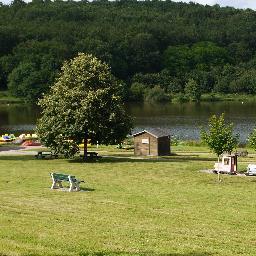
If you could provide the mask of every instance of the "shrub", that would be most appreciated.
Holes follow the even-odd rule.
[[[135,101],[143,101],[145,90],[146,86],[144,84],[136,82],[135,82],[131,85],[130,89],[131,97],[130,95],[130,100]]]
[[[170,96],[166,94],[164,90],[159,86],[156,86],[146,92],[145,97],[145,101],[152,102],[163,102],[170,101]]]
[[[185,93],[188,98],[192,101],[194,101],[199,102],[201,97],[201,89],[200,87],[194,79],[189,79],[187,83],[185,85]]]

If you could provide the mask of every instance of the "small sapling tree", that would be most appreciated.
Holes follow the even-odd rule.
[[[184,92],[185,90],[185,95],[192,101],[194,101],[199,102],[201,97],[201,89],[200,87],[194,79],[189,79],[189,80],[185,85]]]
[[[224,113],[222,113],[219,117],[215,115],[211,116],[208,123],[208,131],[207,131],[203,129],[201,131],[201,137],[202,141],[206,143],[211,150],[217,155],[219,164],[220,156],[222,153],[227,152],[231,153],[233,149],[237,146],[239,137],[239,135],[233,135],[233,124],[226,124],[225,121],[224,117]],[[220,174],[218,169],[218,179],[220,182]]]
[[[256,127],[251,134],[250,134],[248,139],[249,143],[249,144],[256,152]]]
[[[107,65],[91,55],[80,53],[76,58],[64,63],[59,77],[51,88],[49,93],[38,102],[42,109],[42,117],[38,120],[37,132],[43,144],[52,149],[54,152],[64,154],[65,157],[72,157],[75,153],[79,152],[79,144],[84,140],[84,161],[87,157],[87,141],[89,137],[92,142],[98,142],[104,144],[120,143],[127,135],[130,131],[132,126],[131,118],[125,112],[121,98],[122,87],[112,75]]]

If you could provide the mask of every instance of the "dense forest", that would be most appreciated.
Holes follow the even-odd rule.
[[[0,90],[8,90],[14,96],[24,98],[28,101],[36,101],[49,87],[54,81],[64,61],[74,57],[79,52],[91,53],[109,64],[113,73],[123,84],[123,95],[126,100],[169,100],[173,95],[194,100],[199,100],[202,93],[241,93],[256,94],[256,12],[250,9],[240,10],[230,7],[222,8],[218,5],[210,6],[204,6],[192,3],[188,4],[169,1],[147,1],[125,0],[113,1],[99,0],[91,2],[84,0],[79,2],[73,1],[66,1],[34,0],[28,4],[20,0],[15,0],[9,5],[0,4]]]

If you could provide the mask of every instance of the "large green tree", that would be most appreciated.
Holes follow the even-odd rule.
[[[64,63],[59,77],[51,88],[49,94],[46,95],[38,102],[42,109],[42,116],[39,121],[37,127],[37,131],[43,144],[51,148],[54,152],[63,154],[69,158],[79,151],[78,145],[84,140],[84,158],[86,161],[87,153],[87,141],[89,137],[93,143],[97,141],[102,144],[119,143],[127,136],[132,126],[131,118],[126,114],[122,103],[120,94],[122,89],[120,84],[112,75],[107,65],[91,55],[80,53],[76,58]]]

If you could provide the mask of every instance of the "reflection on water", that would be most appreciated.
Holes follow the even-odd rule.
[[[4,105],[0,105],[0,134],[5,133],[14,133],[31,132],[35,128],[35,124],[37,119],[39,116],[39,110],[37,106],[25,105],[17,105],[8,104]]]
[[[151,127],[160,127],[169,130],[171,134],[183,139],[198,139],[200,127],[206,125],[209,117],[213,114],[220,114],[225,111],[227,121],[233,122],[235,127],[235,132],[240,134],[241,141],[245,141],[248,135],[256,125],[256,102],[248,102],[243,104],[242,102],[216,102],[214,103],[208,102],[197,104],[193,103],[177,104],[167,103],[169,104],[148,104],[130,103],[126,105],[127,110],[134,118],[135,127],[133,131]],[[0,105],[0,133],[12,133],[31,132],[35,126],[36,120],[40,115],[39,110],[36,106],[8,105]]]
[[[194,103],[178,104],[159,104],[155,105],[149,104],[130,104],[126,107],[135,118],[135,130],[137,130],[149,127],[161,127],[169,130],[171,134],[183,139],[198,139],[200,136],[200,127],[207,125],[208,120],[211,115],[225,113],[227,121],[234,123],[235,132],[240,134],[241,141],[246,141],[248,135],[256,125],[256,102],[249,102],[245,103],[239,102],[205,102],[198,104]]]

